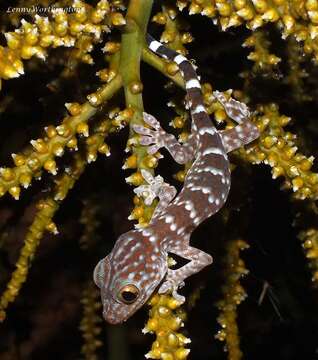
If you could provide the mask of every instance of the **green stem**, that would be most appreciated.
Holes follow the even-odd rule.
[[[140,64],[144,45],[147,26],[151,12],[153,0],[131,0],[126,15],[126,22],[127,24],[122,35],[119,69],[123,81],[126,103],[127,107],[133,108],[134,112],[133,118],[130,122],[131,136],[133,136],[132,125],[138,123],[142,123],[143,102],[142,95],[142,84],[140,78]],[[134,151],[136,153],[138,165],[140,165],[142,160],[145,156],[145,148],[141,147],[136,147]],[[140,85],[140,91],[135,89]]]

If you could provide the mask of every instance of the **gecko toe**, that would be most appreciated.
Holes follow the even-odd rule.
[[[144,120],[147,124],[151,126],[155,129],[157,130],[161,129],[161,127],[159,121],[153,116],[149,114],[144,112],[143,115]]]
[[[140,139],[140,144],[146,146],[151,145],[149,144],[154,144],[155,142],[155,141],[152,137],[148,136],[142,136]]]

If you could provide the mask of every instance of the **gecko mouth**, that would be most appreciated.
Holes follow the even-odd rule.
[[[105,313],[105,311],[104,310],[103,315],[104,319],[110,324],[114,325],[122,323],[126,321],[131,315],[130,313],[125,316],[126,317],[119,316],[115,314],[109,313]]]

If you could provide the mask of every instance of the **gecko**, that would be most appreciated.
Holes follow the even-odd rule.
[[[221,91],[214,91],[213,95],[223,106],[228,116],[239,125],[219,132],[211,120],[205,108],[200,83],[193,64],[184,56],[170,49],[147,35],[147,44],[150,50],[162,58],[176,63],[185,83],[187,104],[192,118],[190,135],[185,143],[178,142],[174,135],[166,133],[156,118],[150,114],[142,113],[146,126],[133,125],[133,130],[140,135],[140,144],[146,146],[149,154],[153,154],[162,148],[166,148],[175,161],[181,165],[192,161],[192,165],[186,174],[183,187],[178,194],[174,187],[164,182],[160,175],[154,177],[148,170],[140,170],[146,183],[134,189],[134,193],[143,197],[146,205],[150,205],[157,196],[159,201],[147,227],[133,229],[121,235],[117,240],[111,252],[96,265],[94,272],[94,282],[100,288],[104,319],[111,324],[117,324],[125,321],[143,306],[157,288],[160,294],[171,292],[173,297],[181,303],[186,299],[178,291],[185,279],[212,263],[212,256],[190,245],[191,234],[203,221],[219,211],[227,199],[231,183],[230,166],[227,153],[253,141],[260,135],[258,129],[250,120],[250,111],[246,105],[232,98],[228,99]],[[168,268],[168,254],[175,254],[187,260],[186,264],[176,269]]]

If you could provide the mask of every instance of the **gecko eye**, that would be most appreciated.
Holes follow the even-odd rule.
[[[119,292],[119,300],[126,304],[130,304],[134,302],[137,298],[139,295],[139,289],[134,285],[130,284],[123,287]]]

